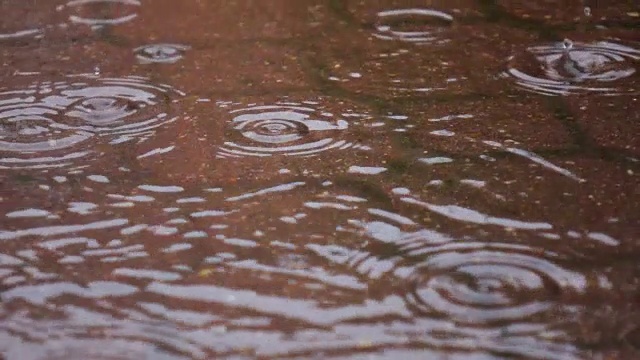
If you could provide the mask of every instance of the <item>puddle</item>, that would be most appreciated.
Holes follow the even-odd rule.
[[[639,146],[637,10],[626,4],[575,1],[561,10],[545,0],[516,5],[501,2],[387,0],[328,2],[208,2],[196,1],[77,0],[47,3],[0,1],[0,64],[0,217],[0,359],[398,359],[638,359],[638,228]]]

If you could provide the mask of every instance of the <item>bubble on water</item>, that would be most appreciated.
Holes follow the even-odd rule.
[[[313,104],[285,102],[272,105],[256,105],[234,110],[229,113],[234,116],[230,123],[231,133],[229,134],[230,140],[225,142],[219,149],[217,157],[243,157],[247,156],[260,157],[277,155],[298,156],[312,156],[331,149],[345,149],[355,146],[350,141],[334,138],[340,135],[340,131],[348,129],[349,123],[317,108]]]
[[[73,0],[58,8],[61,11],[69,12],[69,20],[74,23],[83,24],[94,27],[98,27],[106,25],[115,25],[124,23],[133,20],[138,16],[137,12],[141,2],[137,0]]]
[[[440,33],[449,27],[453,21],[453,17],[446,13],[437,10],[420,8],[410,8],[406,9],[397,9],[378,12],[377,17],[376,32],[372,35],[381,40],[395,40],[420,44],[438,42],[446,40],[441,38]]]
[[[49,168],[73,165],[95,153],[95,145],[103,140],[111,144],[116,144],[131,141],[142,142],[151,136],[156,128],[176,119],[169,116],[160,105],[170,96],[171,88],[164,85],[154,85],[139,77],[113,78],[104,78],[91,75],[68,76],[59,82],[37,81],[23,87],[0,90],[0,168]]]
[[[531,47],[526,55],[515,56],[510,61],[506,74],[515,79],[517,85],[531,91],[547,95],[565,95],[581,93],[596,93],[604,95],[615,95],[636,93],[637,89],[634,83],[625,84],[624,80],[636,73],[637,62],[640,58],[640,50],[612,42],[580,43],[566,39],[560,43]]]
[[[174,63],[181,59],[184,55],[184,52],[191,48],[188,46],[176,44],[153,44],[139,47],[133,50],[138,61],[143,64],[154,63]]]

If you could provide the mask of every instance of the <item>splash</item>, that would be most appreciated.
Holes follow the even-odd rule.
[[[612,42],[605,41],[592,43],[580,43],[566,39],[561,42],[548,45],[529,47],[528,52],[533,58],[521,55],[511,58],[507,75],[514,78],[516,84],[527,90],[546,95],[565,95],[585,93],[594,93],[604,95],[616,95],[636,93],[633,82],[626,85],[623,81],[636,73],[637,62],[640,58],[640,51],[634,48]]]
[[[156,63],[174,63],[180,60],[184,55],[185,51],[190,50],[189,46],[174,44],[153,44],[139,47],[133,50],[138,61],[143,64]]]

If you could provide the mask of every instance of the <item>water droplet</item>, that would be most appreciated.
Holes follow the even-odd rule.
[[[134,51],[139,62],[144,64],[153,63],[174,63],[181,59],[186,51],[190,48],[189,46],[174,44],[154,44],[152,45],[148,45],[136,48]]]
[[[570,39],[566,38],[565,37],[562,44],[564,49],[568,51],[572,49],[573,47],[573,43]]]
[[[636,72],[637,63],[640,58],[640,50],[612,42],[578,43],[565,39],[562,43],[532,47],[528,49],[528,53],[512,57],[507,74],[515,79],[518,85],[528,90],[547,95],[564,95],[589,92],[605,95],[616,95],[633,93],[637,92],[633,83],[625,84],[624,79],[628,78]]]

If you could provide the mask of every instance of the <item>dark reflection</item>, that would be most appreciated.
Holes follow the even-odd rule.
[[[637,11],[626,4],[570,2],[562,9],[540,0],[516,5],[501,1],[275,1],[271,2],[82,0],[51,3],[0,1],[0,79],[0,359],[363,359],[638,359],[638,236],[640,149],[636,143],[640,120],[636,105],[638,44],[629,24],[638,25]]]

